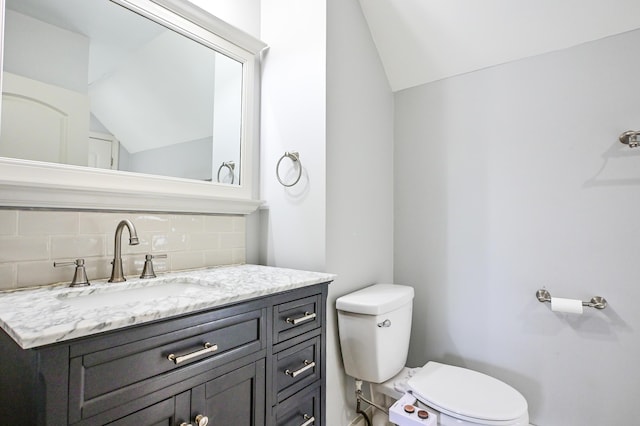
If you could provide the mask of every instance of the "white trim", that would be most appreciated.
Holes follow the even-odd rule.
[[[118,210],[129,210],[239,214],[248,214],[260,207],[261,201],[238,196],[233,186],[212,183],[118,171],[66,165],[56,165],[35,161],[0,158],[0,206],[17,207],[66,208]]]
[[[212,32],[220,37],[241,48],[246,50],[255,55],[267,47],[266,43],[214,16],[199,7],[188,1],[182,0],[150,0],[178,14]]]
[[[243,63],[242,136],[240,185],[231,185],[84,167],[5,158],[0,157],[0,207],[49,208],[156,211],[175,212],[235,214],[248,214],[254,211],[261,205],[261,201],[253,198],[253,160],[257,153],[257,117],[258,109],[254,104],[259,97],[259,55],[265,44],[240,30],[227,24],[184,0],[111,0],[174,29]],[[0,17],[4,17],[4,0],[0,0]],[[4,29],[4,18],[0,29]]]
[[[89,136],[90,139],[102,140],[107,141],[111,143],[111,170],[118,170],[119,159],[119,155],[120,143],[113,135],[105,133],[90,131]]]

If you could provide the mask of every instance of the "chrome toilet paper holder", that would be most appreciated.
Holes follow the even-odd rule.
[[[603,309],[607,306],[607,302],[605,298],[600,296],[593,296],[589,302],[582,301],[582,306],[590,307],[598,309]],[[549,292],[545,289],[540,289],[536,292],[536,296],[539,302],[551,302],[551,296]]]

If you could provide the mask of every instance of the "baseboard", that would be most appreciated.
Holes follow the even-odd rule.
[[[367,423],[364,418],[361,414],[358,414],[358,415],[355,419],[350,422],[348,426],[367,426]],[[373,409],[372,407],[368,407],[368,408],[364,410],[368,417],[371,419],[373,415]]]

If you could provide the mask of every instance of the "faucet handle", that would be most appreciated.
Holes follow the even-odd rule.
[[[86,286],[91,285],[87,277],[86,271],[84,263],[84,259],[80,258],[74,261],[62,262],[54,262],[53,265],[55,267],[75,265],[76,266],[73,278],[70,284],[70,287],[75,287]]]
[[[167,254],[156,255],[146,254],[145,257],[145,261],[142,273],[140,277],[142,279],[151,278],[155,278],[156,276],[153,266],[152,259],[157,258],[167,258]]]

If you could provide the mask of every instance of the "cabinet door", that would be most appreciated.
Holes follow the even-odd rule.
[[[109,426],[176,426],[188,420],[191,392],[187,391],[173,397],[167,399],[115,421],[107,424]],[[102,424],[99,420],[96,424]]]
[[[239,368],[212,380],[192,390],[192,402],[191,421],[200,415],[208,417],[210,425],[257,426],[265,425],[265,360],[263,359]]]

